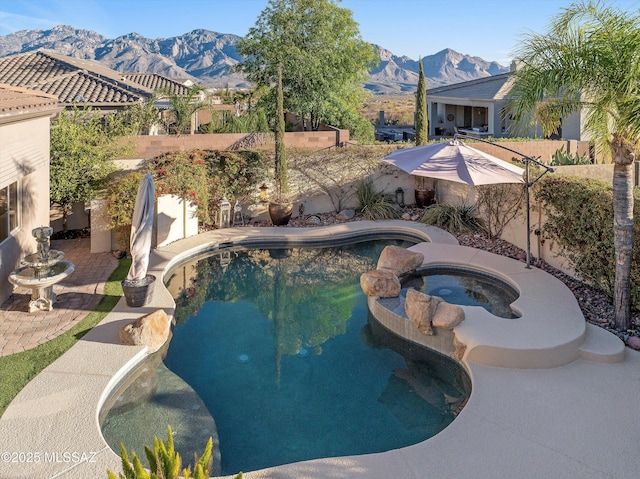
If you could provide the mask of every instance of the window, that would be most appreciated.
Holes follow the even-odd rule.
[[[0,189],[0,242],[1,242],[8,238],[10,233],[19,226],[18,197],[18,183],[15,182],[8,186]]]

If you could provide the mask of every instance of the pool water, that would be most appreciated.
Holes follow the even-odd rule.
[[[190,278],[172,276],[169,280],[182,284],[177,298],[176,325],[164,362],[167,369],[187,383],[202,401],[213,418],[219,439],[220,474],[232,474],[311,459],[381,452],[414,444],[432,437],[452,422],[470,394],[470,380],[462,368],[450,359],[397,337],[369,317],[366,299],[359,286],[359,275],[375,267],[380,253],[386,244],[411,245],[398,240],[378,240],[330,248],[252,249],[223,250],[190,265]],[[185,457],[192,457],[192,451],[182,451],[178,439],[175,447]],[[110,430],[112,444],[118,431]],[[106,415],[112,424],[118,419]],[[166,437],[166,427],[158,437]]]
[[[409,277],[403,281],[403,287],[412,287],[431,296],[439,296],[448,303],[469,306],[480,306],[496,316],[507,319],[514,319],[519,317],[517,313],[511,309],[511,305],[519,296],[518,292],[504,281],[485,273],[471,269],[452,266],[428,266],[420,269],[416,274]]]

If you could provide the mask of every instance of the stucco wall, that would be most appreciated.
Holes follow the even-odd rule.
[[[544,141],[503,142],[497,144],[528,156],[548,163],[557,150],[561,149],[570,154],[579,153],[580,155],[589,154],[589,143],[584,141],[570,140],[548,140]],[[513,159],[522,160],[522,156],[508,151],[500,147],[492,144],[481,142],[475,142],[471,139],[464,139],[464,141],[472,147],[506,161],[513,161]]]
[[[36,243],[31,233],[32,229],[38,226],[49,225],[49,116],[12,123],[0,126],[0,187],[5,187],[22,178],[22,187],[20,203],[21,227],[11,236],[0,244],[0,302],[4,302],[13,291],[13,286],[7,280],[8,276],[19,264],[20,259],[36,250]]]
[[[240,134],[206,134],[184,135],[164,135],[138,136],[132,139],[136,146],[134,151],[126,158],[142,158],[147,159],[156,157],[168,151],[197,149],[224,150],[230,149],[239,144],[245,145],[244,148],[273,148],[272,134]],[[349,130],[332,129],[327,131],[289,132],[285,133],[285,143],[287,147],[305,147],[320,149],[338,145],[349,141]]]

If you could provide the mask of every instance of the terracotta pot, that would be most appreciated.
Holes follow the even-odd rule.
[[[293,209],[293,203],[290,202],[286,203],[281,203],[271,202],[269,205],[269,214],[271,221],[274,226],[280,226],[287,225],[291,217]]]
[[[415,193],[416,206],[423,208],[432,204],[435,202],[435,190],[417,189],[416,188]]]

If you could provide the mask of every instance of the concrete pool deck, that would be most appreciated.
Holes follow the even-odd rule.
[[[473,390],[468,403],[454,422],[435,437],[413,446],[378,454],[308,461],[244,474],[248,478],[416,478],[435,477],[502,478],[636,478],[640,470],[640,352],[629,350],[619,353],[619,345],[610,334],[588,325],[575,341],[579,353],[573,358],[563,356],[562,365],[542,368],[509,368],[477,363],[471,355],[465,363],[473,381]],[[98,422],[99,410],[108,393],[123,375],[146,356],[145,348],[120,345],[118,338],[120,328],[137,317],[160,308],[173,312],[173,301],[165,287],[156,287],[152,303],[142,308],[128,308],[123,298],[104,320],[24,388],[7,409],[0,421],[0,478],[105,478],[107,469],[120,470],[120,459],[107,445],[101,435]],[[302,238],[316,240],[345,237],[378,231],[409,232],[442,245],[443,252],[456,240],[440,231],[409,222],[368,222],[362,221],[321,228],[240,228],[215,231],[173,243],[152,253],[150,272],[160,277],[166,268],[194,255],[204,254],[217,245],[240,241],[288,239],[294,243]],[[566,306],[555,294],[558,288],[545,286],[546,301],[541,305],[532,300],[526,308],[531,311],[538,307],[554,313]],[[545,337],[554,340],[552,323],[527,333],[536,351]],[[511,273],[524,277],[539,273],[537,269],[527,270],[523,263],[514,262],[522,269]],[[488,339],[501,344],[501,339],[492,334]],[[544,354],[554,355],[553,347]]]

